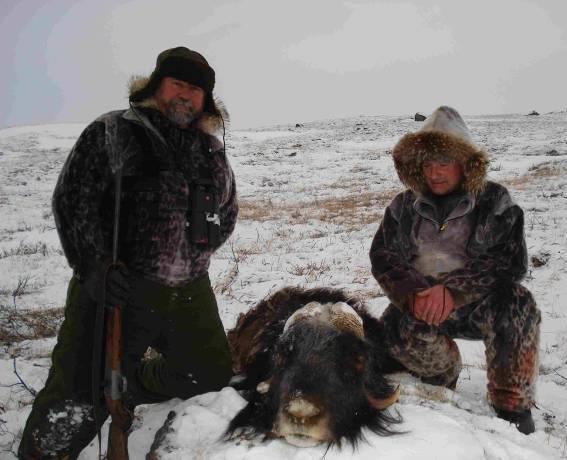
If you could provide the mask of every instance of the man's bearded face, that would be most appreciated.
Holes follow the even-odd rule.
[[[205,94],[203,90],[199,87],[171,77],[164,77],[161,81],[159,86],[154,96],[156,102],[159,110],[169,119],[182,128],[186,128],[199,116],[203,109]]]

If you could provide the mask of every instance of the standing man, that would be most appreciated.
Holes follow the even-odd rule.
[[[396,196],[387,208],[370,250],[372,272],[391,302],[381,318],[389,354],[399,365],[426,382],[454,389],[462,366],[459,350],[453,338],[483,340],[486,347],[488,398],[498,417],[510,421],[525,435],[535,430],[530,408],[534,405],[534,388],[538,373],[538,352],[540,313],[530,292],[519,283],[527,271],[527,256],[523,225],[523,212],[502,185],[486,181],[487,155],[473,143],[468,129],[460,115],[452,108],[440,107],[427,120],[418,132],[406,134],[393,149],[393,156],[398,176],[409,189]]]
[[[93,363],[97,363],[95,332],[96,311],[99,305],[122,305],[122,370],[127,379],[127,389],[123,397],[124,405],[131,411],[137,404],[160,402],[176,397],[185,399],[197,394],[218,390],[227,384],[231,375],[231,362],[226,337],[208,275],[210,257],[226,240],[234,229],[238,211],[234,176],[225,154],[223,143],[212,134],[224,132],[224,114],[213,98],[215,72],[201,54],[182,46],[161,52],[151,77],[133,81],[130,90],[130,109],[111,112],[101,116],[83,131],[70,153],[57,182],[53,198],[54,216],[64,252],[74,273],[68,288],[65,316],[52,357],[52,365],[45,387],[37,396],[27,422],[19,449],[20,459],[74,459],[93,438],[108,414],[102,399],[93,402],[93,394],[101,393],[92,381]],[[118,221],[118,264],[113,263],[113,236]],[[157,359],[141,360],[149,345],[161,354]],[[120,189],[120,211],[116,213],[115,194]]]

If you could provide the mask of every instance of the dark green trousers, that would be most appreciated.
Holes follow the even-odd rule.
[[[227,384],[231,376],[231,360],[225,333],[208,276],[181,287],[172,288],[142,279],[134,280],[130,303],[123,310],[123,371],[127,378],[127,391],[123,398],[130,407],[140,404],[160,402],[176,397],[185,399],[200,393],[218,390]],[[38,393],[27,421],[19,449],[19,459],[76,458],[81,451],[96,435],[98,428],[94,418],[91,376],[96,304],[77,279],[73,278],[69,284],[64,321],[60,329],[57,343],[52,354],[52,364],[45,387]],[[158,358],[141,361],[149,345],[161,354]],[[102,424],[108,415],[102,399],[100,406]]]

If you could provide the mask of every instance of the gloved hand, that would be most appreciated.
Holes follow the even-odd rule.
[[[96,264],[94,269],[89,272],[84,281],[84,286],[91,297],[97,301],[102,299],[104,288],[105,307],[112,307],[118,305],[124,305],[128,303],[132,284],[130,272],[126,266],[122,264],[114,264],[100,262]]]

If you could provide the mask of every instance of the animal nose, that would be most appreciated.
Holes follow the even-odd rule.
[[[302,419],[306,419],[314,417],[321,412],[317,406],[311,402],[303,398],[296,398],[290,401],[286,409],[289,414],[296,418]]]

